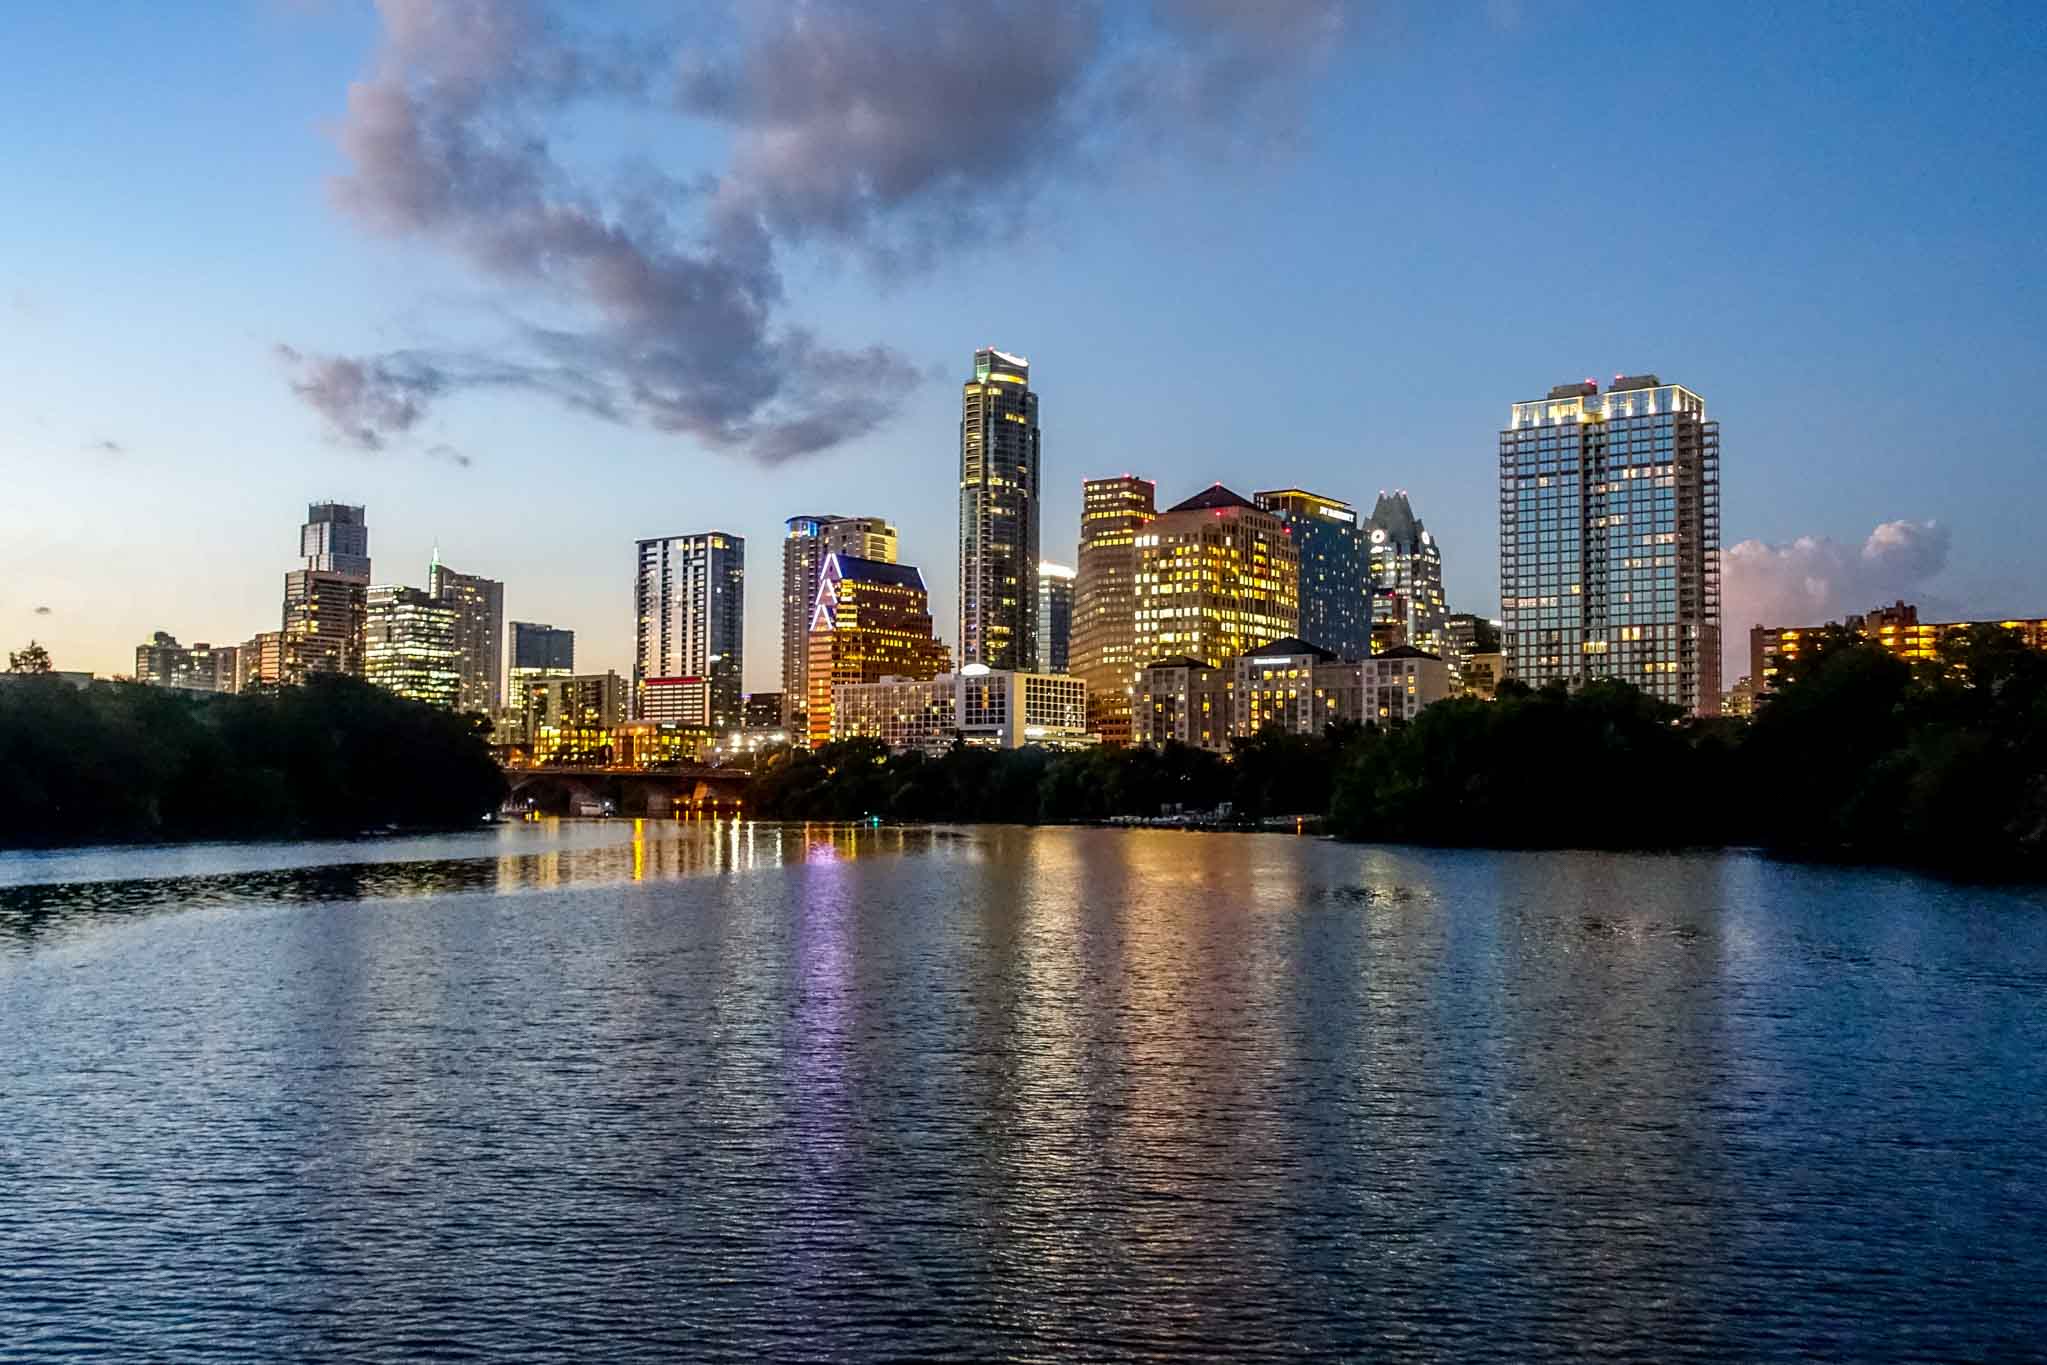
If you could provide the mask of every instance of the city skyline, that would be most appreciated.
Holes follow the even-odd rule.
[[[1212,166],[1181,135],[1153,145],[1121,121],[1090,142],[1118,168],[1157,151],[1135,178],[1077,173],[1078,91],[1134,53],[1180,62],[1199,45],[1167,32],[1078,33],[1044,73],[1049,104],[1015,182],[1024,212],[1004,229],[932,216],[962,150],[930,146],[904,196],[855,206],[840,229],[778,200],[779,319],[836,348],[844,370],[802,369],[838,425],[827,450],[737,448],[717,425],[611,420],[597,394],[544,393],[541,374],[404,370],[396,357],[505,359],[492,319],[575,316],[588,294],[493,274],[450,247],[468,221],[408,227],[365,151],[349,86],[424,60],[390,19],[431,6],[335,6],[250,8],[196,35],[169,12],[127,11],[90,33],[39,13],[0,17],[0,181],[14,210],[0,232],[0,360],[17,379],[0,443],[14,494],[0,513],[0,626],[11,646],[40,638],[63,667],[122,674],[154,632],[235,645],[275,629],[278,575],[292,558],[271,530],[311,498],[369,506],[385,561],[421,565],[437,541],[452,563],[505,584],[507,615],[575,629],[588,667],[630,669],[633,625],[617,588],[629,542],[714,524],[763,546],[808,507],[885,515],[900,528],[903,559],[927,565],[939,634],[956,646],[955,505],[936,472],[955,461],[959,363],[983,343],[1021,350],[1048,396],[1041,557],[1073,563],[1082,481],[1136,468],[1168,489],[1294,483],[1362,507],[1380,487],[1404,487],[1443,546],[1449,609],[1498,615],[1495,437],[1511,404],[1576,375],[1656,370],[1698,385],[1739,440],[1728,467],[1724,628],[1831,618],[1903,595],[1940,620],[2032,615],[2047,556],[2016,513],[2040,487],[2038,441],[2019,404],[1933,402],[1945,391],[2014,392],[2043,359],[2024,225],[2037,219],[2040,61],[2019,5],[1973,6],[1932,31],[1900,15],[1799,17],[1748,6],[1685,13],[1686,44],[1753,95],[1715,108],[1626,72],[1597,98],[1526,54],[1582,38],[1585,16],[1503,4],[1473,16],[1401,11],[1398,34],[1344,5],[1281,7],[1344,22],[1309,43],[1289,29],[1204,35],[1259,57],[1241,137]],[[755,173],[716,137],[687,121],[589,137],[570,166],[587,186],[640,155],[664,173]],[[1532,257],[1629,281],[1629,305],[1525,303]],[[778,576],[758,565],[747,587],[747,690],[776,687]],[[160,62],[163,119],[85,98],[110,59]],[[1641,195],[1638,164],[1676,150],[1707,208]],[[328,419],[335,412],[410,420],[367,447]],[[848,43],[887,39],[942,67],[914,35],[848,23]],[[765,49],[720,31],[701,35],[708,61]],[[861,359],[871,344],[910,361],[906,388]],[[1519,184],[1510,243],[1491,222],[1499,187]],[[1429,175],[1399,177],[1402,214],[1379,212],[1399,166],[1419,159]],[[209,78],[221,60],[267,76],[240,87]],[[995,293],[970,289],[996,265],[1026,286]],[[557,112],[542,99],[519,113],[547,133]],[[128,555],[151,566],[138,583],[115,577]],[[66,169],[90,161],[112,172],[86,183]],[[1569,170],[1570,194],[1532,185]],[[383,369],[322,366],[377,354]],[[760,125],[729,125],[742,149]]]

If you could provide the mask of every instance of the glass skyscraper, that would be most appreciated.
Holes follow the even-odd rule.
[[[974,354],[974,377],[963,386],[963,412],[960,434],[959,614],[961,664],[984,664],[994,669],[1029,671],[1037,655],[1038,567],[1040,560],[1040,440],[1037,396],[1029,387],[1029,363],[1023,358],[985,347]]]
[[[1371,598],[1363,536],[1355,510],[1346,502],[1298,489],[1260,491],[1253,496],[1258,506],[1280,518],[1294,539],[1299,560],[1299,637],[1344,660],[1360,660],[1370,655]]]
[[[636,716],[725,731],[741,728],[745,544],[742,537],[718,531],[646,540],[637,542],[636,605],[636,648],[633,677]],[[650,689],[664,698],[659,716],[650,713]]]
[[[368,589],[364,677],[370,682],[404,697],[446,709],[456,709],[460,698],[461,652],[458,639],[460,607],[417,589],[400,586],[381,586]]]
[[[1545,399],[1512,404],[1510,426],[1499,435],[1502,631],[1508,676],[1534,686],[1620,678],[1695,715],[1718,714],[1720,692],[1719,431],[1699,394],[1651,375],[1618,377],[1603,395],[1595,381],[1556,386]]]
[[[1038,566],[1038,650],[1035,668],[1040,673],[1063,674],[1069,672],[1076,570],[1046,560]]]
[[[1447,616],[1440,548],[1415,514],[1405,491],[1381,492],[1367,526],[1367,549],[1372,587],[1372,652],[1379,653],[1405,645],[1442,656],[1448,644],[1444,631]]]
[[[364,507],[322,502],[310,506],[300,534],[303,567],[286,574],[281,624],[283,681],[299,684],[314,673],[339,673],[357,676],[363,675],[367,598],[371,567]]]

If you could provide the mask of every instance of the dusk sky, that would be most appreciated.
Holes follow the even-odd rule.
[[[777,686],[780,525],[798,512],[886,515],[930,584],[942,635],[954,639],[958,390],[979,344],[1028,355],[1042,406],[1046,557],[1072,563],[1082,478],[1129,471],[1155,478],[1167,503],[1207,485],[1308,487],[1368,506],[1380,488],[1404,488],[1441,543],[1452,609],[1497,613],[1497,435],[1511,404],[1569,380],[1651,371],[1699,391],[1721,423],[1729,672],[1745,665],[1749,623],[1825,618],[1902,594],[1941,616],[2047,615],[2047,543],[2028,509],[2047,499],[2039,394],[2047,371],[2047,26],[2038,3],[1625,6],[1506,0],[1457,4],[1186,0],[925,6],[896,0],[618,5],[106,0],[0,8],[0,642],[44,641],[59,668],[126,674],[150,631],[227,644],[278,626],[282,582],[309,499],[366,503],[376,581],[423,584],[433,544],[452,567],[505,580],[507,616],[575,628],[581,670],[630,669],[633,540],[719,527],[748,540],[748,686]]]

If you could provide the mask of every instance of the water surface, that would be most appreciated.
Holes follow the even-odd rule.
[[[2036,896],[1727,856],[1456,853],[1343,846],[1287,836],[1069,829],[883,830],[594,821],[532,824],[433,839],[309,846],[215,846],[0,857],[0,1359],[878,1359],[914,1354],[1049,1360],[1208,1357],[1823,1359],[2041,1358],[2047,1327],[2047,904]]]

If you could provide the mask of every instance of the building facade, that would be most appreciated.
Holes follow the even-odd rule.
[[[236,648],[236,691],[283,684],[286,674],[286,659],[285,636],[282,631],[260,632]]]
[[[1414,512],[1406,492],[1381,492],[1366,527],[1367,551],[1372,590],[1372,644],[1374,652],[1406,645],[1442,653],[1448,648],[1444,633],[1447,615],[1440,548]]]
[[[949,651],[933,637],[927,589],[916,567],[834,554],[824,564],[808,640],[810,696],[806,708],[807,738],[812,747],[820,747],[832,739],[834,692],[839,685],[874,682],[890,675],[915,680],[930,679],[950,669]]]
[[[1355,509],[1346,502],[1299,489],[1267,490],[1253,494],[1256,505],[1278,517],[1292,535],[1299,563],[1297,589],[1300,617],[1299,636],[1345,659],[1360,659],[1370,654],[1373,597],[1363,529]]]
[[[575,671],[574,631],[546,624],[514,621],[509,624],[509,704],[516,710],[523,706],[524,688],[530,683],[554,677],[572,676]]]
[[[1335,720],[1382,727],[1408,723],[1424,709],[1451,695],[1451,673],[1443,659],[1404,645],[1367,659],[1347,660],[1300,638],[1279,639],[1216,667],[1191,658],[1161,660],[1141,672],[1136,701],[1139,741],[1156,745],[1173,742],[1227,753],[1232,740],[1250,737],[1271,726],[1293,735],[1319,735]]]
[[[1135,580],[1135,652],[1141,666],[1163,658],[1191,657],[1213,666],[1272,640],[1294,636],[1298,632],[1298,558],[1291,534],[1278,518],[1218,484],[1158,515],[1135,538],[1139,564]]]
[[[1938,660],[1943,642],[1979,627],[1996,627],[2012,633],[2028,649],[2047,650],[2047,618],[2019,618],[1990,621],[1921,622],[1917,606],[1900,600],[1859,615],[1848,616],[1837,626],[1752,626],[1750,633],[1750,670],[1747,678],[1753,699],[1765,696],[1781,681],[1785,665],[1808,656],[1817,640],[1839,630],[1877,645],[1894,656],[1909,662]]]
[[[1038,650],[1036,671],[1040,673],[1066,673],[1070,671],[1072,622],[1074,609],[1076,569],[1043,560],[1038,567]]]
[[[615,672],[599,674],[549,677],[527,682],[521,699],[526,741],[534,764],[599,766],[612,762],[613,733],[628,720],[629,702],[627,681]]]
[[[635,717],[724,730],[739,727],[743,664],[745,545],[742,537],[719,531],[638,541],[635,593],[636,642],[633,678]]]
[[[1138,670],[1132,698],[1132,742],[1157,747],[1170,743],[1226,751],[1231,731],[1228,688],[1224,669],[1195,658],[1183,656],[1152,661]]]
[[[202,642],[186,647],[166,632],[154,632],[151,642],[137,647],[134,679],[139,683],[198,691],[228,693],[238,692],[240,684],[239,649],[234,646],[215,646]]]
[[[364,673],[366,680],[398,695],[446,709],[456,709],[460,696],[459,609],[424,591],[404,586],[379,586],[368,589]]]
[[[1139,662],[1136,652],[1136,577],[1138,569],[1137,535],[1156,515],[1155,486],[1152,481],[1127,475],[1084,481],[1069,668],[1088,684],[1091,729],[1108,744],[1128,743],[1131,737],[1131,692]]]
[[[298,683],[319,672],[363,676],[367,598],[371,570],[365,508],[335,503],[310,504],[301,532],[302,567],[286,574],[281,629],[283,640],[282,682]]]
[[[1694,715],[1717,714],[1721,687],[1719,429],[1698,393],[1651,375],[1617,378],[1604,394],[1595,381],[1553,387],[1545,399],[1512,404],[1509,427],[1499,433],[1502,633],[1509,675],[1533,687],[1619,678]]]
[[[832,739],[874,738],[894,749],[942,750],[957,741],[976,746],[1011,749],[1034,745],[1056,748],[1080,748],[1095,742],[1087,727],[1086,684],[1075,676],[994,670],[974,665],[928,679],[888,676],[874,682],[840,684],[834,688]]]
[[[493,715],[504,705],[503,673],[504,641],[503,583],[485,577],[459,573],[440,563],[437,549],[430,561],[427,592],[457,612],[456,643],[458,675],[457,710]]]
[[[1030,388],[1029,363],[1022,357],[983,347],[974,356],[974,377],[964,385],[959,468],[959,638],[962,663],[977,663],[1004,670],[1027,669],[1037,656],[1038,599],[1036,567],[1040,561],[1040,443],[1038,397]]]
[[[800,727],[807,699],[808,634],[811,614],[815,606],[819,574],[827,556],[836,553],[893,564],[898,558],[897,530],[881,517],[797,516],[786,521],[783,544],[781,616],[783,727]]]

